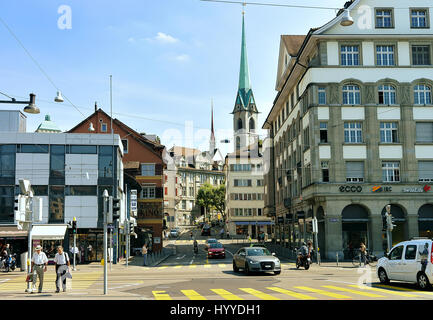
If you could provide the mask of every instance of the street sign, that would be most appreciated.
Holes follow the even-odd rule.
[[[136,189],[132,189],[130,195],[130,205],[131,215],[134,216],[136,215],[137,211],[137,191]]]
[[[313,233],[318,233],[318,223],[317,218],[313,218],[312,221],[312,229]]]

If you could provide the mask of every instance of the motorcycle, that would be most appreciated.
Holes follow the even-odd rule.
[[[5,272],[14,271],[16,268],[16,254],[12,254],[3,259],[2,263],[2,267],[3,267]]]
[[[296,261],[296,268],[299,269],[300,267],[304,267],[306,271],[307,270],[310,268],[311,263],[311,259],[310,255],[302,255],[299,251],[298,253],[298,257]]]

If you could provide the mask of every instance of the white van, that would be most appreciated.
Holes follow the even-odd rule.
[[[379,259],[377,266],[377,274],[381,283],[386,284],[391,280],[417,283],[422,290],[429,289],[433,280],[433,267],[432,240],[427,238],[415,238],[409,241],[402,242],[394,246],[387,256]]]

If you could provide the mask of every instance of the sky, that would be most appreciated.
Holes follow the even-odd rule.
[[[158,135],[164,145],[169,148],[175,144],[207,150],[210,132],[211,100],[214,107],[214,120],[217,144],[224,154],[232,149],[232,145],[219,143],[224,139],[232,139],[232,114],[238,85],[240,62],[242,5],[206,2],[198,0],[69,0],[17,0],[0,2],[0,17],[8,26],[34,59],[36,64],[2,23],[0,26],[0,92],[19,99],[27,99],[30,93],[36,93],[36,103],[42,112],[37,115],[27,114],[27,131],[35,131],[47,113],[63,132],[71,129],[94,111],[95,100],[105,112],[110,113],[110,74],[113,82],[113,116],[139,132]],[[323,25],[335,16],[336,10],[302,9],[247,5],[245,16],[246,38],[251,83],[259,112],[259,127],[263,125],[276,95],[275,86],[280,39],[281,34],[306,34],[310,28]],[[262,0],[263,3],[342,7],[345,0]],[[55,103],[56,87],[72,102]],[[3,105],[2,110],[24,109],[19,105]],[[261,131],[263,138],[267,132]]]

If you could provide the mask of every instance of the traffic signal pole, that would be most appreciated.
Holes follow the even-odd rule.
[[[76,219],[74,216],[73,220],[73,224],[74,240],[73,258],[73,271],[76,271],[76,253],[77,255],[76,248],[76,237],[77,233],[76,226]]]
[[[103,222],[104,228],[104,251],[103,255],[104,263],[104,295],[108,294],[107,293],[107,242],[107,216],[108,214],[107,209],[108,191],[104,189],[103,204],[104,218]]]

